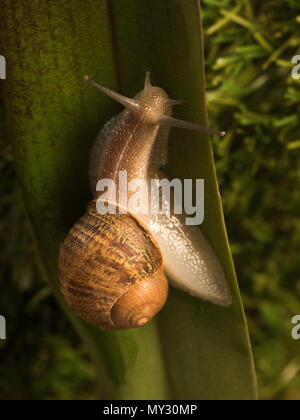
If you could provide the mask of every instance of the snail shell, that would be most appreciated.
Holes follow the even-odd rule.
[[[156,241],[141,221],[131,214],[108,214],[102,215],[97,212],[95,199],[89,203],[86,212],[71,229],[60,249],[59,262],[59,274],[60,288],[68,304],[82,319],[103,330],[132,328],[147,324],[163,306],[166,300],[168,291],[168,284],[162,269],[162,256]]]

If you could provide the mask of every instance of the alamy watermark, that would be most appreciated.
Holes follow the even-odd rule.
[[[4,316],[0,315],[0,339],[6,339],[6,320]]]
[[[294,328],[293,326],[292,333],[292,338],[295,340],[299,340],[300,338],[300,315],[296,315],[292,318],[291,322],[292,324],[296,324]]]
[[[300,77],[300,55],[295,55],[292,59],[292,64],[296,64],[295,65],[292,70],[292,77],[296,80],[298,80]]]
[[[101,214],[126,214],[127,210],[134,214],[185,214],[185,225],[199,225],[203,223],[204,217],[204,179],[184,179],[183,182],[177,178],[170,180],[165,178],[161,179],[154,178],[147,181],[144,179],[135,178],[128,182],[127,177],[127,171],[119,171],[118,184],[117,186],[114,180],[108,178],[102,179],[97,182],[96,190],[101,193],[98,197],[96,205],[97,211]],[[196,194],[193,198],[193,190]]]
[[[0,55],[0,79],[6,79],[6,61],[4,56]]]

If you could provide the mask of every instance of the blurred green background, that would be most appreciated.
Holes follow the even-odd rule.
[[[291,317],[300,313],[300,223],[299,219],[300,203],[300,128],[298,123],[300,107],[300,81],[291,77],[291,58],[300,52],[300,4],[298,0],[235,1],[231,0],[202,0],[202,13],[205,36],[207,98],[210,126],[227,130],[227,136],[222,140],[214,137],[213,142],[216,164],[228,232],[251,335],[259,383],[259,395],[261,399],[300,399],[300,342],[291,339]],[[8,138],[8,127],[4,127],[3,108],[1,104],[0,131],[1,156],[0,247],[1,311],[9,321],[7,325],[8,341],[0,341],[0,399],[86,399],[95,398],[93,367],[82,344],[52,297],[35,257],[34,247],[17,183]]]

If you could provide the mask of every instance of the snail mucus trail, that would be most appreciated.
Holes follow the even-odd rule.
[[[172,214],[132,214],[126,211],[102,215],[97,212],[96,203],[99,193],[96,189],[97,181],[106,178],[112,179],[118,189],[118,179],[120,171],[127,171],[128,181],[136,178],[145,180],[167,178],[160,169],[167,161],[167,143],[170,126],[206,131],[223,135],[224,133],[191,123],[172,118],[172,107],[182,101],[171,100],[163,89],[151,85],[149,76],[147,72],[143,90],[133,98],[127,98],[85,77],[86,81],[123,105],[125,109],[119,114],[110,119],[101,130],[91,150],[89,172],[91,189],[95,199],[88,204],[86,212],[71,229],[61,247],[58,267],[60,288],[67,302],[78,316],[102,330],[134,328],[146,324],[163,306],[167,298],[168,290],[167,274],[172,285],[200,298],[222,306],[229,306],[231,302],[231,294],[221,266],[211,247],[197,226],[185,226],[182,215]],[[121,209],[121,204],[117,201],[115,205]]]

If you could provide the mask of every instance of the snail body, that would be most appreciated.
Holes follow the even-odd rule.
[[[167,273],[171,284],[196,296],[222,306],[229,306],[231,302],[231,295],[220,263],[199,228],[185,225],[181,214],[151,214],[150,210],[135,214],[125,211],[131,192],[126,203],[119,201],[119,174],[126,170],[128,180],[139,179],[149,184],[151,179],[166,178],[161,169],[167,159],[167,143],[170,126],[215,132],[205,127],[172,118],[172,106],[182,101],[171,100],[163,89],[152,86],[147,72],[144,89],[133,98],[127,98],[98,84],[86,77],[88,82],[123,105],[126,109],[106,123],[98,135],[91,152],[89,172],[91,189],[95,199],[88,205],[87,212],[73,227],[61,247],[59,259],[59,277],[61,290],[67,301],[80,317],[101,329],[133,328],[145,324],[162,308],[167,297],[168,286],[163,270]],[[116,194],[112,196],[108,190],[105,196],[105,202],[114,204],[121,211],[116,214],[101,215],[97,212],[96,203],[101,191],[97,191],[98,180],[111,179],[116,187]],[[141,200],[150,198],[142,195]]]

